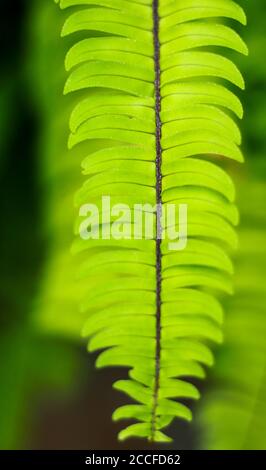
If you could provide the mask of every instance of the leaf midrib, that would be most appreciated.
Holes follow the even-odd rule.
[[[155,110],[156,132],[156,201],[157,205],[156,258],[156,342],[155,365],[155,377],[153,399],[153,404],[151,426],[151,440],[155,441],[156,425],[156,420],[160,382],[161,345],[161,292],[162,270],[161,247],[161,237],[162,229],[161,222],[162,200],[162,173],[161,169],[162,163],[161,130],[162,125],[160,116],[161,110],[161,79],[160,56],[159,23],[159,0],[153,0],[153,27],[154,49],[155,83]]]

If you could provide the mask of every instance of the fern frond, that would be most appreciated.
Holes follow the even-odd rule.
[[[229,159],[240,162],[244,159],[239,148],[241,137],[235,119],[243,114],[241,103],[229,87],[245,88],[242,75],[232,61],[220,54],[220,47],[247,54],[246,46],[231,26],[223,24],[225,18],[246,24],[244,11],[232,0],[185,0],[179,3],[168,0],[60,0],[61,8],[73,8],[63,27],[62,36],[73,35],[73,45],[66,56],[66,67],[69,72],[64,93],[75,92],[77,102],[70,119],[70,148],[82,144],[84,155],[83,169],[87,179],[75,198],[77,206],[89,203],[100,205],[103,194],[110,196],[113,203],[142,204],[188,203],[188,247],[183,253],[169,251],[168,238],[162,239],[167,229],[158,213],[153,214],[157,230],[157,239],[127,240],[75,240],[74,249],[83,261],[79,277],[86,280],[88,288],[82,307],[88,317],[82,334],[90,338],[89,351],[103,350],[97,360],[97,367],[120,366],[129,368],[129,379],[116,382],[114,388],[127,394],[137,403],[120,408],[114,414],[114,420],[131,419],[138,421],[120,433],[120,440],[135,436],[159,442],[170,440],[162,430],[176,418],[191,420],[191,410],[181,402],[183,398],[199,399],[199,392],[187,379],[191,377],[204,378],[204,366],[213,364],[210,342],[222,342],[222,309],[218,299],[221,294],[232,292],[232,265],[228,254],[238,245],[234,227],[238,220],[233,182],[220,163]]]

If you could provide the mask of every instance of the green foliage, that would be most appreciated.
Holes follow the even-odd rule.
[[[31,438],[32,428],[44,393],[57,392],[62,399],[70,395],[77,383],[77,369],[82,370],[82,360],[72,345],[58,337],[53,333],[67,330],[67,325],[56,329],[50,318],[49,332],[54,336],[46,334],[48,329],[43,318],[44,314],[55,301],[51,286],[47,279],[46,274],[53,280],[51,266],[55,265],[59,248],[49,251],[47,258],[47,270],[40,270],[42,245],[38,238],[45,231],[46,244],[55,247],[59,229],[51,222],[57,200],[52,189],[54,181],[59,188],[55,167],[59,166],[54,154],[58,157],[59,143],[62,139],[61,152],[66,146],[68,108],[65,114],[64,126],[61,119],[57,128],[51,117],[51,105],[56,95],[63,101],[60,90],[64,80],[64,70],[62,64],[61,75],[51,77],[51,82],[47,81],[46,66],[50,58],[60,65],[64,55],[64,48],[58,48],[58,57],[51,55],[51,41],[59,42],[56,31],[60,26],[60,15],[54,3],[33,0],[35,5],[29,5],[29,14],[23,26],[23,37],[30,42],[32,56],[27,57],[28,61],[19,66],[11,55],[13,79],[1,90],[0,97],[1,110],[0,119],[0,151],[1,155],[0,170],[3,171],[1,182],[3,204],[2,209],[3,223],[1,227],[1,327],[0,350],[1,357],[0,372],[0,449],[15,449],[27,447]],[[31,181],[27,172],[34,171],[28,164],[32,136],[21,136],[28,102],[24,108],[20,100],[21,88],[27,90],[27,86],[39,94],[35,103],[41,122],[41,137],[34,151],[34,157],[41,162],[43,189],[45,196],[45,229],[38,236],[33,228],[40,222],[39,214],[27,196],[36,201],[36,194],[30,185]],[[47,26],[53,22],[55,34],[45,41],[47,34]],[[69,233],[65,247],[69,260],[69,244],[72,237]],[[67,209],[72,205],[73,186],[70,191]],[[51,140],[59,134],[54,150]],[[71,233],[71,219],[67,230]],[[72,320],[71,331],[72,337],[74,328]],[[21,165],[25,166],[25,171],[21,171]],[[19,147],[23,141],[23,150]],[[63,245],[63,236],[59,242]]]
[[[262,0],[257,0],[253,2],[248,2],[246,8],[251,21],[246,31],[246,39],[251,52],[250,57],[244,64],[248,92],[245,96],[246,115],[243,124],[245,139],[246,168],[244,173],[238,176],[238,197],[241,216],[240,247],[236,260],[236,294],[226,305],[225,342],[217,354],[216,365],[212,372],[203,402],[198,410],[198,421],[200,431],[199,442],[200,446],[208,449],[259,450],[265,449],[266,424],[266,377],[265,373],[266,359],[265,337],[266,333],[266,291],[265,287],[266,269],[266,257],[265,244],[266,228],[265,205],[265,153],[266,149],[265,126],[265,108],[266,104],[265,85],[266,73],[262,58],[263,38],[266,25],[265,4]]]
[[[225,342],[217,358],[217,362],[213,372],[211,386],[207,391],[199,413],[202,432],[201,443],[209,449],[230,449],[234,450],[265,449],[265,429],[266,407],[265,395],[266,389],[266,349],[265,345],[266,327],[266,308],[265,267],[266,261],[265,238],[266,228],[265,209],[257,207],[254,215],[254,208],[248,204],[247,197],[252,201],[265,201],[265,186],[255,179],[248,182],[242,182],[240,189],[240,202],[244,205],[245,218],[240,231],[240,248],[236,262],[236,294],[226,305]]]
[[[62,102],[61,91],[65,76],[63,64],[58,75],[47,79],[46,66],[51,67],[51,60],[60,65],[64,56],[64,47],[58,48],[58,58],[51,54],[51,45],[58,42],[57,30],[60,26],[60,15],[56,6],[46,0],[35,0],[33,5],[28,2],[28,11],[23,29],[23,38],[31,44],[29,57],[17,71],[14,66],[13,78],[0,93],[1,114],[0,119],[0,151],[1,155],[0,170],[4,170],[1,178],[3,223],[1,229],[1,276],[0,401],[1,418],[0,423],[0,448],[5,450],[26,448],[32,438],[32,429],[40,415],[40,405],[44,393],[60,394],[61,400],[73,393],[77,386],[77,367],[82,370],[82,360],[72,344],[54,335],[59,331],[61,336],[70,330],[65,316],[64,328],[52,311],[51,306],[58,298],[57,309],[65,293],[65,285],[59,289],[62,275],[59,268],[66,272],[66,265],[59,264],[58,260],[63,258],[62,251],[65,247],[65,259],[70,260],[69,248],[73,210],[70,214],[74,185],[71,189],[65,212],[69,217],[67,226],[69,233],[65,242],[66,233],[60,226],[57,207],[57,218],[54,213],[55,206],[65,189],[62,162],[58,162],[60,143],[62,154],[66,147],[68,108],[64,119],[59,117],[59,124],[53,108],[56,95]],[[29,89],[34,91],[33,101],[25,104],[31,109],[35,106],[40,119],[40,139],[34,147],[34,156],[40,164],[43,188],[42,214],[36,214],[39,201],[36,180],[35,167],[31,158],[32,135],[20,135],[25,118],[25,109],[20,99],[20,93],[26,96]],[[47,256],[47,269],[41,270],[43,247],[49,245]],[[45,40],[47,28],[53,21],[55,34]],[[72,303],[67,305],[73,318]],[[74,336],[73,319],[70,337]],[[82,327],[77,319],[77,332]],[[46,243],[39,243],[43,235]],[[56,270],[56,283],[52,276]],[[58,179],[58,167],[62,171]],[[73,170],[70,177],[74,183]],[[16,113],[12,107],[16,102]],[[23,141],[23,149],[19,148]],[[31,171],[34,176],[31,181]],[[47,324],[50,320],[49,331]]]
[[[89,339],[89,351],[103,350],[96,361],[97,367],[120,366],[130,368],[129,379],[116,381],[114,387],[130,396],[137,403],[124,406],[115,411],[114,420],[132,419],[138,422],[120,432],[120,439],[136,436],[159,442],[171,440],[161,431],[176,418],[191,421],[191,411],[182,399],[199,399],[199,391],[188,379],[205,377],[204,366],[212,365],[211,343],[222,341],[221,327],[223,315],[219,297],[232,292],[232,266],[229,253],[236,248],[237,239],[234,227],[238,222],[238,213],[234,203],[235,195],[234,185],[225,168],[227,160],[243,161],[240,149],[241,137],[235,119],[243,114],[241,103],[232,90],[234,86],[244,89],[243,77],[232,61],[225,57],[227,49],[247,54],[247,49],[240,37],[225,21],[234,20],[244,25],[246,21],[242,8],[230,0],[185,0],[181,3],[164,0],[159,1],[160,77],[160,134],[155,110],[159,103],[154,82],[159,76],[155,66],[156,20],[157,1],[141,0],[134,2],[122,0],[60,0],[61,8],[74,7],[63,27],[62,36],[73,37],[71,47],[66,58],[66,67],[69,72],[64,93],[75,92],[76,104],[70,119],[69,148],[77,147],[85,158],[82,165],[86,180],[75,198],[77,206],[88,202],[100,205],[102,195],[110,195],[113,202],[135,204],[156,203],[158,182],[158,134],[160,138],[162,188],[161,195],[162,203],[188,203],[188,248],[182,253],[169,251],[167,238],[160,243],[161,273],[158,293],[158,257],[155,240],[75,240],[74,249],[81,261],[80,282],[85,280],[87,287],[83,302],[83,311],[87,318],[82,334]]]
[[[66,47],[61,43],[58,48],[58,31],[61,27],[63,20],[57,8],[53,3],[44,0],[35,6],[32,15],[31,28],[32,32],[31,37],[32,42],[30,63],[34,70],[34,86],[36,107],[40,117],[40,129],[38,147],[39,160],[38,169],[38,175],[43,195],[42,201],[43,219],[42,232],[47,244],[47,251],[38,293],[36,297],[32,320],[35,328],[43,334],[57,335],[79,341],[81,328],[84,320],[83,316],[77,314],[77,307],[81,296],[82,286],[75,283],[76,263],[69,251],[72,238],[74,214],[73,201],[73,194],[82,182],[78,163],[80,159],[78,154],[66,156],[66,144],[68,129],[68,119],[71,103],[62,96],[62,89],[66,75],[64,69],[63,61]],[[50,34],[46,34],[48,25],[52,26]],[[55,71],[47,77],[47,70]]]

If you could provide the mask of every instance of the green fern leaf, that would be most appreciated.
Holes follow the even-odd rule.
[[[238,246],[234,227],[238,221],[238,213],[234,203],[235,194],[233,182],[220,162],[229,159],[241,162],[243,158],[239,147],[242,139],[234,117],[241,118],[243,113],[240,101],[229,88],[245,88],[242,75],[232,61],[220,54],[223,47],[245,54],[248,50],[239,35],[228,25],[223,24],[225,19],[246,23],[244,11],[232,0],[185,0],[181,2],[165,0],[60,0],[61,8],[71,8],[61,34],[72,38],[72,45],[66,57],[66,68],[69,72],[64,93],[75,92],[76,103],[70,119],[69,148],[79,145],[84,149],[83,170],[86,180],[76,196],[77,207],[90,202],[99,205],[103,195],[110,195],[113,203],[140,204],[188,203],[188,246],[184,252],[169,251],[169,238],[161,239],[167,228],[156,213],[151,214],[157,229],[157,239],[126,240],[104,239],[82,240],[78,236],[72,249],[81,259],[80,279],[86,279],[88,289],[81,309],[88,315],[82,334],[89,339],[89,351],[101,351],[96,363],[97,367],[120,366],[129,368],[129,379],[116,382],[114,386],[138,403],[124,406],[115,411],[114,420],[132,419],[138,422],[119,433],[120,440],[135,436],[158,442],[170,441],[162,430],[176,418],[191,421],[191,410],[182,403],[182,399],[199,399],[199,392],[189,382],[190,377],[204,378],[204,366],[214,363],[209,343],[222,341],[221,323],[223,315],[218,297],[225,293],[232,293],[232,265],[229,253]],[[97,219],[92,222],[92,230],[97,230]]]

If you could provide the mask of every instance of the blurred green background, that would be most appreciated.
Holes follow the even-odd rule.
[[[50,0],[17,0],[15,9],[11,1],[2,0],[0,24],[1,44],[0,107],[0,177],[1,181],[0,286],[0,449],[148,449],[146,442],[132,441],[122,445],[117,443],[116,436],[119,426],[111,422],[111,411],[125,399],[111,389],[113,371],[96,372],[93,368],[94,357],[88,355],[79,335],[83,319],[76,306],[84,286],[74,284],[75,262],[69,252],[74,217],[73,196],[80,183],[80,153],[67,152],[68,118],[74,99],[61,96],[65,77],[64,56],[69,44],[59,38],[65,14]],[[265,53],[266,9],[264,0],[240,1],[248,16],[248,27],[241,31],[250,49],[249,59],[236,58],[246,78],[246,90],[242,96],[245,112],[242,128],[246,163],[242,168],[232,167],[238,190],[238,201],[241,212],[240,248],[236,258],[236,295],[226,303],[225,344],[217,350],[217,363],[202,388],[203,398],[194,408],[195,419],[192,425],[176,422],[172,432],[176,440],[171,447],[177,449],[266,449],[266,203],[266,74]]]

